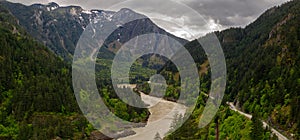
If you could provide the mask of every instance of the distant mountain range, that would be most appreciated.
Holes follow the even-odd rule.
[[[290,139],[300,139],[300,26],[300,0],[293,0],[280,6],[274,7],[268,10],[255,21],[244,28],[232,28],[222,31],[214,32],[220,41],[226,57],[228,75],[226,91],[220,111],[211,123],[206,128],[198,129],[199,118],[207,100],[207,94],[210,90],[210,67],[207,57],[200,44],[195,40],[190,42],[172,35],[156,25],[147,17],[125,8],[119,11],[85,10],[77,6],[60,7],[57,3],[50,3],[46,5],[36,4],[30,6],[4,1],[0,2],[0,40],[1,45],[0,58],[0,139],[52,139],[56,137],[66,139],[81,139],[93,137],[93,129],[80,114],[73,93],[71,83],[71,67],[69,63],[72,59],[78,40],[89,24],[99,27],[103,25],[110,25],[117,28],[105,41],[102,55],[106,59],[102,61],[101,70],[109,70],[109,67],[118,47],[133,38],[140,35],[153,32],[166,35],[184,44],[194,59],[201,75],[201,91],[196,108],[192,115],[183,126],[164,139],[215,139],[218,135],[220,139],[276,139],[266,130],[259,128],[259,119],[263,120]],[[129,120],[145,121],[149,115],[146,109],[135,109],[118,100],[111,86],[107,86],[111,81],[99,83],[99,79],[104,77],[111,71],[100,72],[96,72],[98,84],[104,87],[105,100],[114,107],[113,109],[119,116],[124,116]],[[159,69],[160,74],[164,75],[168,84],[166,99],[175,100],[179,93],[180,77],[175,66],[170,62],[165,65],[161,63],[159,67],[152,67],[154,72]],[[257,117],[257,120],[248,120],[230,110],[226,102],[234,102],[238,109]],[[133,68],[138,71],[142,69],[141,73],[146,75],[148,70],[134,64]],[[96,27],[93,32],[96,36],[104,30]],[[139,16],[143,19],[127,22]]]
[[[167,32],[153,23],[149,18],[143,15],[126,8],[121,9],[117,12],[100,10],[85,10],[78,6],[73,6],[61,7],[57,4],[52,2],[46,5],[38,4],[27,6],[21,4],[4,1],[0,3],[7,8],[19,21],[20,25],[24,27],[34,38],[43,43],[59,56],[65,59],[69,60],[72,58],[78,40],[85,29],[90,23],[93,24],[95,34],[103,31],[102,26],[116,26],[110,28],[117,28],[117,30],[107,38],[105,45],[108,47],[115,45],[119,46],[124,43],[137,36],[148,33],[157,33],[167,35],[177,40],[181,43],[184,44],[188,42],[187,40],[177,37]],[[114,52],[106,51],[113,56]],[[137,18],[138,20],[130,21]]]

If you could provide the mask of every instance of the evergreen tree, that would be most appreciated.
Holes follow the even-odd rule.
[[[256,113],[254,113],[251,119],[251,120],[253,123],[253,125],[251,133],[251,139],[255,140],[262,139],[263,139],[263,135],[264,131],[263,124],[259,118],[258,117]]]
[[[154,140],[162,140],[162,138],[161,138],[159,133],[157,132],[154,138]]]

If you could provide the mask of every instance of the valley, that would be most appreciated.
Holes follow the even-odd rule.
[[[60,139],[107,140],[113,140],[98,130],[107,130],[121,140],[193,140],[197,139],[204,140],[239,140],[300,140],[300,23],[300,0],[291,0],[279,6],[271,7],[263,13],[254,21],[243,27],[233,27],[220,31],[215,31],[199,38],[191,41],[175,36],[159,26],[148,17],[128,8],[123,8],[115,11],[96,9],[86,10],[82,7],[73,5],[63,6],[55,3],[26,5],[7,1],[0,1],[0,139],[7,140],[31,139],[36,140]],[[200,93],[193,91],[186,98],[188,103],[196,102],[194,110],[184,105],[179,103],[183,84],[189,91],[193,85],[184,85],[179,70],[174,63],[166,57],[151,53],[140,57],[130,66],[129,79],[129,84],[125,83],[126,78],[117,76],[119,85],[114,87],[112,77],[112,65],[115,57],[122,46],[133,39],[142,35],[155,33],[142,41],[145,46],[164,47],[168,45],[172,46],[172,39],[180,43],[191,55],[198,70],[200,85]],[[208,125],[202,128],[198,127],[208,100],[213,98],[209,96],[213,83],[217,83],[218,79],[212,80],[211,64],[206,53],[199,42],[203,41],[212,34],[216,35],[225,54],[227,73],[225,94],[218,111]],[[78,98],[87,105],[93,105],[98,109],[104,109],[97,104],[96,96],[92,96],[92,91],[80,89],[77,98],[74,94],[76,84],[86,88],[92,85],[84,84],[83,79],[92,74],[77,76],[78,83],[73,84],[72,65],[74,53],[82,34],[87,35],[93,39],[84,42],[88,49],[84,51],[79,55],[87,54],[88,58],[77,61],[79,66],[91,62],[95,63],[95,88],[99,93],[101,99],[108,110],[100,111],[95,115],[88,106],[78,106]],[[167,84],[165,93],[161,98],[151,95],[151,75],[160,74]],[[107,115],[107,120],[114,121],[108,114],[108,111],[124,121],[136,123],[139,127],[115,123],[109,124],[101,124],[96,115]],[[146,108],[140,108],[129,105],[124,101],[130,101],[148,106]],[[154,34],[166,35],[169,39],[163,40]],[[118,94],[120,90],[127,99],[121,100]],[[121,68],[115,74],[120,75],[126,72]],[[85,117],[88,116],[97,123],[93,124]],[[127,93],[135,93],[137,98],[132,98]],[[144,47],[137,43],[135,50]],[[186,58],[176,58],[185,62]],[[116,29],[111,33],[110,29],[105,27]],[[103,35],[109,35],[104,40]],[[177,128],[178,123],[183,126]],[[129,56],[134,54],[128,51]],[[212,93],[217,95],[221,93]]]
[[[137,133],[134,135],[123,138],[118,139],[121,140],[138,140],[142,139],[149,140],[153,140],[156,134],[159,133],[160,136],[164,137],[168,132],[171,127],[172,123],[174,120],[176,115],[184,115],[185,111],[186,111],[186,107],[183,105],[169,101],[164,100],[159,98],[150,96],[140,92],[142,100],[146,103],[149,107],[148,106],[150,113],[147,123],[146,127],[136,128],[131,129]],[[134,88],[134,84],[133,86],[129,85]]]

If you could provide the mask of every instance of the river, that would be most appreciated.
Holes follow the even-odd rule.
[[[122,138],[119,138],[119,140],[154,140],[155,134],[159,133],[161,137],[164,137],[167,133],[168,132],[176,114],[180,114],[184,115],[184,112],[185,114],[187,108],[184,105],[154,97],[141,93],[141,97],[142,99],[145,103],[150,105],[149,107],[150,115],[146,126],[145,127],[135,128],[131,129],[136,132],[136,133],[137,134]]]

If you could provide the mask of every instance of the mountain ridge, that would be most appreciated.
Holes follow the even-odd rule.
[[[28,6],[23,5],[9,2],[1,2],[4,6],[10,10],[15,17],[19,20],[21,25],[34,37],[48,47],[54,52],[63,58],[70,60],[73,54],[78,40],[83,31],[85,30],[86,26],[93,22],[99,27],[95,29],[101,31],[101,27],[100,22],[103,24],[110,24],[117,27],[126,23],[131,19],[137,19],[130,24],[126,27],[118,28],[118,30],[122,31],[124,36],[120,39],[122,44],[139,35],[149,32],[153,32],[167,35],[175,39],[184,44],[187,43],[187,40],[177,37],[167,32],[163,29],[153,23],[149,18],[144,15],[137,13],[132,10],[127,8],[123,8],[115,12],[111,11],[97,10],[85,10],[79,6],[68,6],[62,7],[54,3],[44,5],[40,4],[35,4]],[[119,40],[118,34],[113,34],[107,39],[110,40],[107,45],[112,46],[111,42]],[[131,30],[135,26],[140,26],[139,30],[133,32],[129,32],[125,30]],[[141,20],[146,19],[146,22]]]
[[[252,114],[265,121],[291,139],[299,139],[300,133],[299,111],[300,99],[299,91],[300,87],[299,76],[300,70],[298,65],[300,62],[300,44],[299,40],[300,36],[299,23],[300,19],[300,0],[294,0],[272,8],[263,13],[259,18],[244,28],[232,28],[222,31],[215,32],[221,43],[226,58],[228,75],[226,91],[223,101],[223,106],[226,106],[226,101],[233,101],[242,110],[247,113]],[[204,63],[207,58],[202,49],[194,49],[202,46],[195,40],[186,45],[186,47],[192,55],[199,66]],[[184,132],[192,125],[197,126],[197,115],[184,126],[176,132],[179,134],[172,134],[167,138],[171,139],[175,137],[196,138]],[[210,71],[201,78],[202,82],[202,91],[209,92],[209,83]],[[219,114],[209,127],[214,127],[218,121],[226,121],[223,115]],[[229,138],[234,139],[233,136],[241,136],[244,134],[237,132],[233,134],[227,133],[222,134],[224,139]],[[198,134],[208,132],[210,128],[205,128],[201,130],[195,128],[194,132]],[[161,72],[167,74],[174,69],[170,64]],[[201,108],[195,110],[195,114],[201,115]],[[221,123],[219,127],[224,127],[229,124]],[[267,136],[267,134],[259,134],[261,138]],[[250,129],[256,129],[255,125],[251,125]],[[199,102],[205,105],[205,98],[204,101],[200,100]],[[170,81],[177,81],[173,77]],[[225,108],[220,110],[227,112]],[[207,139],[210,135],[205,134]],[[233,118],[227,116],[228,120]]]
[[[71,65],[66,61],[60,58],[48,48],[36,40],[24,29],[7,9],[1,5],[0,6],[0,65],[0,139],[78,139],[102,139],[109,140],[111,139],[96,130],[86,119],[83,115],[78,106],[72,87]],[[110,109],[118,116],[133,122],[142,122],[146,121],[149,114],[146,109],[134,108],[125,104],[115,95],[113,90],[104,83],[100,83],[103,89],[101,93],[105,95],[103,98]],[[113,132],[117,137],[126,136],[135,133],[129,130],[117,133]],[[119,128],[124,126],[117,125]]]

